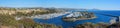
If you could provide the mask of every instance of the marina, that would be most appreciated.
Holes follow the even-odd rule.
[[[75,25],[86,23],[87,22],[98,23],[102,22],[110,24],[111,22],[110,23],[111,17],[112,16],[107,16],[99,14],[95,14],[97,13],[94,14],[98,17],[94,19],[82,20],[78,20],[74,22],[66,22],[61,19],[63,18],[61,17],[66,16],[70,14],[65,15],[67,14],[53,18],[52,19],[44,20],[37,18],[34,19],[34,21],[41,24],[41,23],[45,23],[58,25],[62,25],[64,27],[62,28],[67,28],[77,26]],[[98,11],[96,12],[100,12],[102,11]],[[108,13],[109,13],[109,12],[108,11]],[[110,11],[110,13],[111,13],[111,12]]]
[[[0,0],[0,28],[120,28],[120,0]]]
[[[66,14],[71,13],[69,12],[61,12],[59,13],[55,13],[49,14],[39,15],[31,16],[31,18],[35,18],[44,19],[49,19],[60,16]]]
[[[95,19],[96,17],[93,13],[87,12],[74,12],[69,15],[65,17],[63,17],[63,21],[67,21],[70,22],[68,21],[73,22],[79,20],[86,20],[91,19]]]

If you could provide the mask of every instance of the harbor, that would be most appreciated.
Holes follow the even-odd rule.
[[[68,21],[73,22],[79,20],[86,20],[91,19],[95,19],[97,17],[93,14],[95,13],[86,12],[82,11],[84,12],[74,12],[69,15],[68,15],[65,17],[63,17],[63,21]]]
[[[36,18],[43,19],[47,19],[45,20],[49,19],[60,16],[66,14],[71,13],[69,12],[61,12],[59,13],[54,13],[50,14],[38,15],[31,16],[30,18]]]
[[[45,23],[58,25],[62,25],[63,28],[67,28],[77,26],[75,25],[82,24],[87,22],[96,23],[94,24],[102,22],[109,24],[112,22],[110,22],[111,20],[111,16],[107,16],[99,14],[95,14],[97,13],[94,14],[98,17],[94,19],[82,20],[78,20],[74,22],[66,22],[61,19],[63,18],[61,17],[66,16],[70,14],[65,15],[67,14],[53,18],[52,19],[44,20],[37,18],[34,19],[34,21],[40,23],[40,24],[43,23],[44,24]]]
[[[0,0],[0,28],[120,28],[120,0]]]

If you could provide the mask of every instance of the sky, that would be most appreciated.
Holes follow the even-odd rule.
[[[120,0],[0,0],[0,6],[3,7],[49,7],[62,8],[80,8],[91,9],[96,8],[96,9],[109,10],[120,10]]]

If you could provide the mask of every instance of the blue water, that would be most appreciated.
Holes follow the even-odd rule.
[[[62,20],[62,17],[70,14],[66,14],[64,15],[50,19],[46,20],[39,19],[35,18],[34,21],[38,23],[42,23],[40,24],[44,23],[49,24],[54,24],[58,26],[61,25],[63,26],[63,28],[73,27],[77,25],[78,24],[82,24],[88,22],[97,23],[101,22],[110,23],[108,22],[112,19],[110,18],[112,17],[103,15],[98,14],[94,14],[98,17],[97,18],[89,20],[80,20],[73,22],[66,22]],[[114,15],[120,16],[120,12],[119,14],[120,11],[93,11],[91,12],[97,13],[101,13]]]

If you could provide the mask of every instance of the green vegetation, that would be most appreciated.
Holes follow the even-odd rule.
[[[1,28],[1,26],[12,27],[12,28],[45,28],[50,26],[50,28],[57,28],[57,26],[56,25],[49,25],[49,24],[38,24],[38,23],[36,23],[33,21],[33,19],[30,18],[25,18],[29,16],[34,16],[34,15],[49,14],[49,13],[54,13],[53,10],[51,11],[51,10],[42,10],[42,9],[37,9],[37,10],[28,10],[24,8],[21,8],[21,9],[18,8],[18,9],[15,9],[15,8],[0,8],[0,28]],[[24,17],[24,18],[22,18],[20,20],[16,20],[15,17]],[[18,9],[19,9],[19,10]],[[49,25],[49,26],[48,26]]]
[[[41,28],[43,27],[39,24],[35,23],[32,19],[27,18],[23,18],[25,19],[18,20],[19,24],[24,26],[24,28]]]
[[[18,20],[15,20],[14,16],[10,15],[2,14],[0,14],[0,24],[4,26],[14,26],[18,24],[19,22],[16,21]]]
[[[27,10],[27,9],[32,9],[32,8],[17,8],[17,9],[16,8],[0,8],[0,28],[6,28],[7,27],[7,28],[62,28],[62,26],[57,26],[53,24],[38,24],[38,23],[36,23],[33,21],[33,19],[30,18],[26,18],[27,16],[41,15],[41,14],[49,14],[49,13],[55,13],[55,12],[59,12],[57,10],[55,10],[55,8],[47,8],[48,9],[42,10],[42,9],[38,9],[38,10]],[[75,26],[75,28],[120,28],[120,22],[114,24],[97,23],[98,24],[90,23],[89,21],[88,23],[84,23],[84,24],[79,24],[77,26]],[[83,15],[90,14],[90,15],[87,15],[91,17],[96,17],[94,16],[94,13],[81,12],[83,13]],[[15,17],[25,17],[20,19],[20,20],[16,20]],[[85,18],[84,16],[79,16],[80,18]],[[70,28],[73,28],[73,27],[70,27]],[[67,19],[66,17],[65,19]],[[19,10],[18,9],[19,9]]]
[[[18,23],[14,18],[14,16],[10,15],[8,15],[0,14],[0,24],[5,25],[16,25]]]
[[[93,23],[87,22],[89,23],[80,24],[75,27],[76,28],[106,28],[111,24],[99,23],[95,24]]]
[[[1,14],[0,17],[0,26],[10,26],[17,27],[18,28],[22,26],[22,27],[27,28],[42,28],[46,27],[57,28],[55,25],[45,25],[39,24],[34,22],[33,19],[28,18],[24,18],[19,20],[15,20],[14,16],[12,15],[7,15]]]

